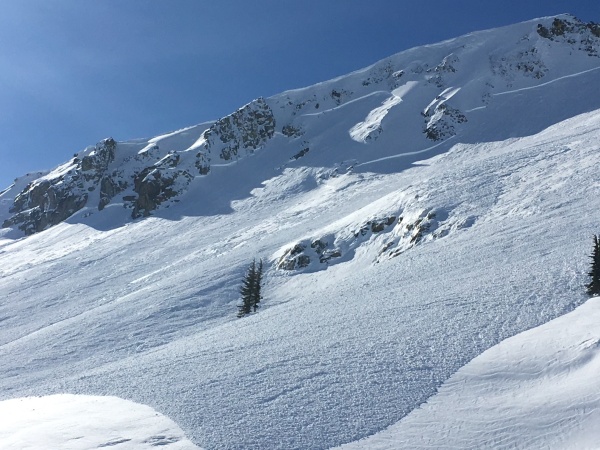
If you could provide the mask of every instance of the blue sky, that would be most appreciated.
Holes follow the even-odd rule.
[[[0,21],[0,188],[8,186],[14,178],[31,171],[50,168],[68,159],[76,152],[110,135],[118,140],[152,136],[226,115],[254,98],[316,83],[355,70],[410,47],[439,41],[477,30],[496,27],[547,15],[569,12],[586,21],[600,22],[600,0],[554,1],[533,1],[431,0],[424,2],[393,0],[253,0],[164,0],[8,0],[2,4]]]

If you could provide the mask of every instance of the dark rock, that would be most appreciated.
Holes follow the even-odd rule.
[[[307,147],[306,147],[294,155],[291,159],[296,160],[297,160],[304,156],[308,153],[310,149]]]
[[[101,180],[100,185],[100,202],[99,200],[98,210],[102,210],[106,205],[110,203],[111,199],[122,190],[118,184],[114,182],[112,178],[108,176],[104,176]]]
[[[99,179],[107,169],[109,164],[115,159],[116,141],[110,137],[97,144],[95,150],[88,155],[82,158],[80,167],[82,172],[88,172],[92,171],[93,173],[89,174],[85,173],[84,176],[87,180],[94,178]]]
[[[451,107],[446,103],[442,103],[435,108],[435,112],[441,112],[441,115],[438,114],[436,120],[430,120],[427,122],[423,131],[427,138],[433,141],[438,141],[446,139],[456,135],[455,125],[467,122],[466,116],[459,110]],[[426,118],[436,115],[428,111],[424,114]]]
[[[297,259],[297,266],[298,268],[302,268],[307,267],[310,263],[310,257],[306,255],[300,255]]]
[[[272,111],[264,99],[259,98],[230,115],[223,118],[214,123],[204,134],[206,142],[205,146],[208,151],[218,151],[221,159],[228,161],[238,157],[241,150],[252,152],[262,146],[273,137],[275,130],[275,119]]]
[[[287,137],[298,137],[302,136],[303,133],[301,128],[295,127],[291,125],[285,125],[282,129],[282,134],[286,136]]]
[[[210,171],[210,161],[208,157],[205,153],[201,152],[199,152],[196,156],[195,166],[198,171],[199,175],[207,175]]]

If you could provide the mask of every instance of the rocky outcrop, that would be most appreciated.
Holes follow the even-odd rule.
[[[369,244],[382,247],[373,253],[375,263],[399,256],[417,245],[446,237],[452,232],[470,227],[475,223],[476,217],[451,215],[444,208],[408,208],[396,214],[382,215],[365,221],[358,225],[348,225],[333,233],[327,233],[318,238],[304,239],[285,249],[277,261],[275,267],[280,270],[301,272],[325,269],[329,266],[352,259],[358,247]]]
[[[346,239],[337,237],[325,236],[316,239],[308,240],[304,240],[287,249],[279,259],[276,265],[277,269],[289,271],[304,269],[312,264],[322,268],[339,261],[344,255],[343,247],[349,253],[353,252],[361,243],[369,239],[372,235],[381,233],[385,231],[390,231],[397,220],[396,215],[391,215],[366,221],[350,234],[350,242]]]
[[[426,123],[423,131],[428,139],[435,141],[439,141],[444,140],[456,135],[456,125],[467,122],[466,116],[459,110],[451,107],[446,103],[439,103],[432,111],[428,110],[423,113],[423,115],[426,119]]]
[[[490,65],[493,74],[500,76],[506,80],[507,87],[511,87],[518,76],[539,79],[543,78],[546,74],[549,71],[536,47],[531,48],[506,55],[494,55],[490,56]]]
[[[334,89],[330,92],[330,96],[333,101],[334,101],[336,105],[340,105],[350,99],[353,93],[348,91],[347,90],[338,88],[339,89]]]
[[[307,242],[300,242],[284,252],[283,256],[280,257],[276,266],[278,269],[290,271],[302,269],[308,267],[314,260],[321,264],[327,264],[332,258],[339,258],[343,255],[340,250],[331,246],[325,237]]]
[[[354,232],[354,237],[364,236],[368,234],[369,232],[374,233],[379,233],[383,231],[388,227],[392,225],[396,220],[396,216],[392,215],[379,219],[374,219],[370,221],[365,222],[358,230]],[[402,219],[400,217],[400,222]]]
[[[292,156],[291,160],[297,160],[305,156],[310,150],[309,146],[304,148],[299,151],[299,152]]]
[[[140,150],[119,153],[117,141],[109,138],[77,154],[72,161],[31,182],[15,198],[9,211],[12,215],[3,222],[2,227],[17,227],[27,235],[33,234],[63,221],[87,205],[89,198],[95,198],[99,212],[115,201],[132,210],[132,218],[146,217],[161,206],[168,207],[171,201],[177,201],[176,197],[184,193],[195,176],[209,174],[211,164],[211,153],[217,153],[222,160],[229,161],[253,152],[264,145],[275,133],[275,117],[264,99],[258,99],[216,122],[203,133],[204,141],[194,153],[185,151],[170,151],[160,159],[161,150],[157,144],[149,145]],[[288,134],[299,135],[302,131],[290,125],[284,129]]]
[[[128,187],[128,183],[120,180],[116,181],[119,177],[119,172],[115,172],[112,176],[105,176],[101,178],[100,185],[100,198],[98,206],[98,210],[100,211],[104,209],[104,207],[110,203],[113,197],[124,190]]]
[[[215,122],[204,134],[206,150],[211,153],[217,153],[222,160],[228,161],[239,158],[242,152],[251,153],[263,146],[275,134],[275,119],[272,111],[263,98],[259,98],[233,113]]]
[[[92,151],[81,159],[76,157],[70,162],[62,166],[58,174],[53,177],[43,177],[31,182],[15,198],[9,212],[15,214],[3,222],[2,227],[16,227],[28,235],[38,232],[63,221],[85,206],[90,192],[94,191],[115,157],[116,142],[111,137],[97,144]],[[105,198],[111,190],[105,181]]]
[[[301,137],[304,133],[300,127],[296,127],[292,125],[288,124],[289,125],[284,125],[282,128],[282,134],[287,137],[292,138]]]
[[[179,154],[171,152],[155,164],[143,170],[134,177],[134,190],[138,195],[132,203],[132,218],[146,217],[163,203],[185,192],[189,184],[195,177],[186,169],[177,169],[181,158]]]
[[[543,38],[554,41],[566,43],[571,45],[573,49],[586,52],[590,56],[600,56],[600,25],[593,22],[587,23],[582,22],[574,18],[571,20],[555,18],[549,28],[542,24],[538,24],[537,29],[537,33]]]
[[[457,70],[457,66],[460,61],[458,57],[454,54],[450,54],[443,59],[441,63],[437,65],[434,69],[428,69],[427,72],[432,74],[426,78],[428,78],[428,82],[434,84],[440,88],[444,87],[446,84],[445,78],[447,74],[454,74]]]
[[[83,175],[86,180],[99,179],[107,170],[110,163],[115,159],[116,142],[113,138],[108,138],[96,145],[96,148],[89,155],[85,156],[81,159],[80,168]]]
[[[391,61],[388,60],[381,64],[378,64],[370,70],[368,76],[362,81],[362,85],[366,87],[374,84],[376,85],[384,83],[387,84],[387,89],[393,89],[397,87],[400,79],[404,74],[404,70],[396,70]]]
[[[50,226],[60,223],[82,208],[87,203],[87,194],[83,193],[72,193],[67,189],[61,189],[47,183],[42,183],[31,188],[42,194],[42,198],[38,201],[26,202],[29,208],[19,211],[13,216],[2,223],[3,228],[15,226],[25,233],[25,235],[30,235],[43,230]]]

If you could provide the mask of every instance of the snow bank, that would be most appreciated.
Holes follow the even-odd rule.
[[[185,450],[200,449],[186,438],[180,428],[170,419],[147,406],[114,397],[108,397],[62,394],[43,397],[29,397],[0,401],[0,447],[5,450],[37,450],[50,449],[73,450],[89,450],[101,448],[115,448],[119,450],[136,450],[151,449],[159,446],[168,450]]]
[[[600,298],[594,298],[572,312],[541,326],[508,339],[485,352],[461,369],[440,388],[439,393],[398,423],[369,438],[339,447],[344,450],[425,449],[438,448],[551,449],[597,449],[600,441],[600,327]]]

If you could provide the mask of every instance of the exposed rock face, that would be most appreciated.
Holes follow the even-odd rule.
[[[293,155],[291,159],[293,160],[297,160],[301,158],[307,154],[311,148],[307,147],[305,148],[304,148],[294,155]]]
[[[278,269],[290,271],[303,269],[309,266],[313,262],[323,267],[334,263],[342,257],[344,253],[341,245],[336,244],[337,240],[324,236],[319,238],[311,240],[304,240],[287,249],[279,259],[276,266]],[[355,231],[351,233],[351,242],[346,242],[343,244],[347,250],[351,251],[374,234],[376,234],[386,231],[390,231],[396,222],[396,216],[392,215],[374,219],[365,222]],[[340,239],[340,244],[345,240]]]
[[[113,138],[108,138],[98,144],[93,152],[82,158],[80,168],[83,173],[86,180],[96,179],[104,173],[108,169],[108,165],[115,159],[116,142]]]
[[[329,266],[352,259],[357,249],[365,243],[377,239],[383,245],[372,262],[376,263],[398,256],[412,248],[423,243],[446,237],[452,232],[472,226],[475,222],[475,217],[454,216],[442,208],[410,208],[397,211],[403,214],[388,214],[379,216],[355,225],[347,225],[332,233],[323,234],[320,238],[303,239],[285,250],[277,261],[276,266],[277,270],[293,271],[316,270],[324,270]]]
[[[145,169],[134,177],[134,190],[138,195],[132,203],[133,207],[132,218],[145,217],[149,216],[150,212],[156,209],[164,202],[174,197],[183,193],[194,177],[188,170],[182,169],[177,169],[181,157],[175,153],[170,153],[152,166]]]
[[[287,137],[293,138],[302,136],[303,132],[301,128],[293,126],[288,124],[282,127],[282,134]]]
[[[393,89],[397,87],[400,79],[404,74],[404,71],[395,69],[391,61],[387,60],[382,64],[377,65],[371,69],[367,78],[362,81],[362,86],[368,86],[374,84],[388,83],[387,84],[388,89]]]
[[[277,269],[288,270],[292,270],[299,269],[307,267],[310,263],[310,256],[303,254],[306,248],[305,244],[300,243],[289,249],[285,253],[279,260],[277,264]]]
[[[16,226],[26,234],[24,235],[30,235],[43,230],[48,227],[61,222],[83,207],[87,201],[87,194],[71,194],[68,190],[58,189],[54,186],[47,186],[45,183],[42,188],[40,184],[37,187],[38,192],[44,192],[41,204],[33,206],[34,202],[31,202],[32,207],[21,211],[5,221],[2,225],[4,227]]]
[[[161,159],[161,150],[157,144],[147,146],[142,150],[122,154],[115,139],[109,138],[83,151],[84,155],[80,158],[76,156],[73,160],[42,177],[31,182],[15,198],[9,211],[12,215],[3,222],[2,227],[17,227],[27,235],[41,231],[64,220],[87,205],[89,198],[97,199],[97,209],[101,211],[115,201],[132,210],[132,218],[145,217],[162,205],[169,207],[166,203],[186,191],[195,176],[206,175],[210,172],[211,152],[217,152],[220,158],[226,161],[239,158],[263,146],[275,133],[275,118],[268,104],[261,98],[246,105],[232,114],[219,120],[203,133],[204,143],[195,152],[169,151]],[[300,135],[301,131],[291,125],[284,129],[290,135]]]
[[[451,107],[446,103],[439,103],[432,112],[427,111],[423,114],[427,121],[423,132],[424,132],[427,138],[433,141],[437,141],[444,140],[456,135],[456,125],[467,122],[466,116],[459,110]]]
[[[456,72],[458,63],[460,62],[458,57],[454,54],[450,54],[444,58],[440,64],[436,66],[433,70],[429,69],[426,71],[432,73],[432,74],[428,81],[435,84],[438,88],[444,87],[446,83],[444,77],[447,74],[451,74]]]
[[[96,145],[93,151],[82,159],[74,158],[71,162],[64,165],[61,174],[52,178],[43,177],[33,181],[20,193],[16,196],[12,206],[9,211],[13,216],[4,221],[2,227],[16,226],[27,235],[41,231],[50,226],[60,223],[85,206],[87,202],[89,193],[95,189],[95,184],[101,180],[109,165],[115,158],[116,143],[113,138],[108,138]],[[109,188],[104,186],[108,193]]]
[[[531,78],[540,79],[545,76],[548,70],[537,48],[531,47],[530,49],[518,51],[512,54],[500,56],[496,55],[490,56],[490,63],[493,74],[503,77],[506,81],[507,87],[511,87],[518,76],[522,76]]]
[[[573,49],[581,51],[587,52],[589,56],[600,56],[599,51],[600,25],[592,22],[588,23],[584,23],[576,19],[571,20],[555,18],[550,28],[538,23],[537,31],[540,36],[553,41],[564,42],[572,45]]]
[[[204,134],[206,149],[210,152],[218,152],[220,158],[226,161],[239,158],[241,150],[251,153],[263,145],[273,137],[276,125],[274,116],[272,111],[263,98],[259,98],[233,113],[219,120],[208,129]]]
[[[340,250],[331,246],[325,237],[311,241],[298,243],[291,248],[287,250],[279,260],[277,264],[278,269],[291,271],[305,268],[309,266],[313,260],[317,261],[321,264],[327,264],[329,260],[343,256]]]
[[[101,178],[100,185],[100,198],[98,206],[98,210],[102,210],[105,206],[109,204],[113,197],[128,187],[127,183],[123,181],[115,181],[118,175],[118,172],[114,172],[113,177],[109,176],[105,176]]]
[[[392,215],[380,219],[376,219],[369,221],[362,225],[358,231],[354,232],[355,237],[361,236],[365,236],[369,231],[373,233],[379,233],[383,231],[388,227],[392,225],[396,220],[396,216]],[[402,219],[400,217],[400,222]]]

